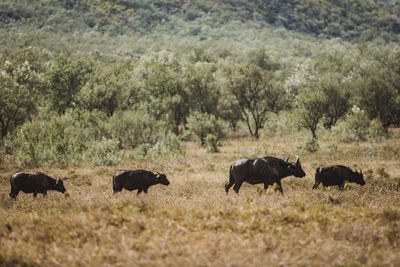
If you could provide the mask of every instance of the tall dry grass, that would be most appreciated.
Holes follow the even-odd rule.
[[[302,179],[291,177],[283,179],[284,197],[269,189],[265,194],[261,186],[243,185],[238,196],[232,191],[226,196],[223,185],[227,181],[229,164],[239,157],[271,155],[284,158],[289,154],[294,159],[297,141],[289,137],[270,137],[257,141],[247,138],[231,139],[223,142],[220,153],[211,154],[193,143],[186,143],[186,154],[175,158],[161,156],[139,161],[129,159],[117,167],[70,166],[65,168],[47,167],[41,170],[51,175],[63,177],[65,185],[71,196],[65,199],[61,193],[50,192],[45,200],[41,195],[35,199],[29,194],[20,193],[16,201],[7,197],[10,190],[8,177],[17,170],[3,169],[0,174],[0,265],[90,266],[105,265],[128,266],[151,266],[161,264],[169,266],[242,266],[246,265],[263,266],[291,265],[400,266],[400,160],[400,131],[395,131],[391,139],[381,143],[332,144],[321,142],[319,151],[315,153],[301,153],[300,158],[307,176]],[[115,170],[142,168],[166,173],[171,183],[168,187],[158,185],[150,188],[148,196],[126,191],[112,195],[111,176]],[[363,169],[367,185],[363,187],[351,184],[349,190],[340,191],[336,188],[312,190],[315,168],[320,165],[337,163]]]

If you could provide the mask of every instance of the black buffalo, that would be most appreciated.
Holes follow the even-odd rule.
[[[358,172],[357,170],[353,171],[348,167],[340,165],[335,165],[331,166],[317,167],[315,174],[315,183],[312,189],[317,189],[320,183],[322,182],[323,186],[338,186],[340,190],[343,190],[344,188],[345,181],[352,182],[362,185],[362,186],[366,184],[364,180],[362,171]]]
[[[19,192],[21,191],[25,193],[32,193],[35,198],[39,192],[46,196],[48,190],[53,190],[58,191],[62,193],[66,193],[66,190],[61,179],[55,179],[41,172],[19,172],[14,174],[10,177],[11,191],[9,195],[13,198],[16,198]]]
[[[113,189],[114,193],[120,192],[123,188],[130,191],[138,189],[137,196],[142,192],[147,193],[150,186],[157,184],[162,184],[168,186],[170,183],[167,178],[165,174],[159,173],[155,173],[145,170],[126,170],[122,171],[119,171],[113,175]]]
[[[265,191],[269,185],[276,183],[279,187],[279,191],[283,194],[283,189],[281,183],[281,179],[291,175],[301,178],[306,175],[301,166],[301,165],[298,155],[295,162],[288,162],[288,159],[284,160],[278,158],[272,157],[257,158],[255,159],[244,158],[236,160],[230,167],[229,174],[229,182],[224,185],[227,194],[230,188],[230,187],[234,185],[234,190],[237,194],[243,182],[255,184],[263,183]]]

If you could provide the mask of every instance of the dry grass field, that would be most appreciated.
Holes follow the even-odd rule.
[[[212,154],[193,143],[185,143],[186,151],[184,155],[174,157],[162,156],[139,160],[130,159],[128,152],[125,163],[112,167],[95,167],[87,165],[60,167],[46,167],[39,169],[53,176],[62,177],[71,198],[66,198],[60,193],[50,191],[46,199],[40,195],[35,199],[29,194],[20,193],[16,201],[8,197],[10,191],[9,176],[19,170],[7,168],[0,169],[0,266],[59,266],[152,266],[161,264],[167,266],[394,266],[400,266],[400,131],[394,130],[390,139],[381,143],[370,143],[334,144],[322,141],[318,153],[299,152],[303,168],[307,175],[301,179],[290,177],[283,179],[284,197],[277,193],[271,188],[264,192],[262,185],[252,186],[244,183],[238,196],[231,190],[228,196],[224,192],[224,184],[228,178],[228,169],[232,161],[243,156],[260,156],[269,155],[285,158],[289,155],[295,160],[297,141],[289,137],[262,138],[258,141],[248,138],[229,139],[223,142],[219,153]],[[170,181],[170,186],[157,185],[150,188],[148,195],[125,191],[113,196],[111,178],[115,170],[140,168],[164,172]],[[342,164],[362,169],[367,184],[363,187],[352,183],[347,190],[341,191],[336,188],[312,190],[315,168],[324,164]]]

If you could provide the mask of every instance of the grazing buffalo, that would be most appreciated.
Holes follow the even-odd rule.
[[[38,193],[42,193],[45,198],[48,190],[55,190],[65,194],[66,190],[63,184],[63,182],[60,178],[55,179],[41,172],[19,172],[14,174],[10,178],[11,190],[10,197],[16,198],[19,192],[21,191],[25,193],[33,193],[33,197],[36,197]]]
[[[306,175],[301,166],[301,165],[298,155],[295,162],[288,162],[289,158],[285,160],[273,157],[268,157],[252,159],[246,158],[238,159],[230,166],[229,175],[229,183],[225,184],[226,193],[228,193],[230,187],[234,185],[234,190],[237,194],[243,182],[255,184],[263,183],[265,191],[269,185],[276,183],[279,187],[279,191],[283,194],[283,189],[281,183],[281,179],[291,175],[301,178]]]
[[[165,174],[159,173],[155,173],[145,170],[125,170],[123,171],[119,171],[113,175],[113,189],[114,193],[120,192],[123,188],[130,191],[138,189],[137,196],[143,191],[147,193],[150,186],[157,184],[162,184],[168,186],[170,183],[167,178]]]
[[[317,189],[320,183],[322,182],[323,186],[338,186],[340,190],[343,190],[344,188],[345,181],[352,182],[362,185],[362,186],[366,184],[363,178],[362,171],[358,172],[357,170],[353,171],[348,167],[340,165],[335,165],[331,166],[318,167],[316,170],[315,177],[315,183],[312,189]]]

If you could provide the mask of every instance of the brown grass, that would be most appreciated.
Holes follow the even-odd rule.
[[[227,196],[224,189],[230,163],[239,157],[273,155],[284,159],[289,154],[293,160],[296,152],[296,141],[288,137],[271,137],[256,141],[249,138],[239,138],[224,141],[220,153],[210,154],[195,144],[186,142],[186,155],[174,158],[161,156],[141,161],[129,160],[117,167],[70,166],[65,168],[47,167],[40,170],[52,175],[64,177],[65,185],[70,194],[70,198],[64,198],[60,193],[50,192],[47,199],[21,193],[15,202],[8,197],[10,189],[8,177],[17,170],[3,169],[0,174],[0,265],[63,265],[67,266],[86,265],[150,266],[160,264],[174,266],[242,266],[247,265],[264,266],[291,265],[400,266],[400,190],[396,183],[400,183],[400,132],[395,130],[393,138],[382,143],[366,143],[338,144],[334,150],[329,143],[322,142],[320,152],[300,154],[303,167],[308,175],[303,179],[289,178],[283,179],[284,197],[270,189],[265,194],[260,186],[244,185],[238,196],[231,191]],[[114,196],[112,192],[111,176],[115,170],[140,168],[165,172],[172,184],[168,187],[158,185],[150,188],[148,195],[136,196],[136,192],[123,192]],[[342,192],[335,188],[311,190],[315,168],[324,164],[342,164],[363,169],[364,173],[370,169],[364,188],[351,183],[350,189]],[[382,175],[382,167],[389,176]]]

